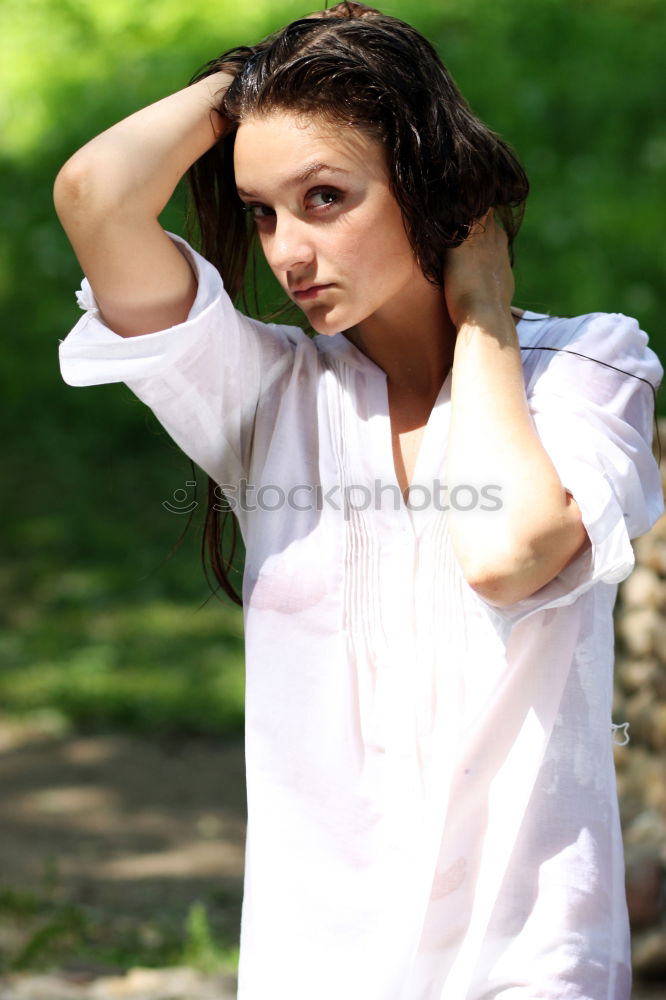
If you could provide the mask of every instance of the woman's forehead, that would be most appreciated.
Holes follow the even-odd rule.
[[[283,111],[276,111],[271,113],[247,118],[238,127],[234,150],[234,162],[237,186],[245,193],[251,193],[260,181],[263,185],[270,177],[271,184],[279,186],[302,183],[328,168],[331,173],[361,173],[373,176],[386,176],[385,158],[383,146],[364,131],[351,125],[337,122],[318,116],[311,116]]]

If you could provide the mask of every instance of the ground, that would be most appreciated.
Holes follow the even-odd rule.
[[[11,726],[0,727],[0,831],[0,952],[5,964],[22,954],[49,910],[56,925],[53,955],[38,940],[39,966],[63,966],[73,973],[116,972],[130,964],[148,964],[145,958],[176,955],[186,936],[186,922],[194,904],[201,903],[216,942],[229,952],[231,967],[240,924],[246,809],[242,741],[154,741],[121,735],[55,736],[37,731],[19,733]]]
[[[23,944],[30,915],[19,899],[49,899],[57,911],[70,903],[92,919],[85,949],[72,934],[58,944],[57,976],[17,971],[0,978],[0,1000],[104,1000],[115,996],[133,1000],[158,1000],[185,995],[193,1000],[230,1000],[235,995],[233,973],[202,975],[183,968],[160,971],[138,970],[120,980],[123,963],[110,957],[121,938],[158,951],[172,938],[183,938],[183,917],[195,901],[203,902],[214,933],[228,946],[237,940],[240,915],[246,809],[243,742],[191,741],[154,741],[120,735],[58,736],[37,730],[20,730],[6,724],[0,727],[0,826],[2,841],[0,856],[0,889],[14,888],[20,903],[0,911],[0,955],[16,955]],[[633,1000],[656,1000],[664,996],[664,986],[634,990]]]

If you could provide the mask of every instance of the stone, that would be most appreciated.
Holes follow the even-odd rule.
[[[633,541],[636,563],[653,570],[662,578],[666,576],[666,536],[665,532],[666,526],[666,519],[662,517],[648,534]]]
[[[14,975],[0,980],[0,1000],[84,1000],[86,995],[82,988],[57,975]]]
[[[626,698],[624,705],[625,719],[617,720],[622,722],[627,721],[629,725],[629,740],[650,748],[653,723],[654,699],[650,690],[642,689]]]
[[[634,975],[636,979],[647,978],[651,979],[666,978],[666,927],[661,926],[635,935],[632,942],[632,960]]]
[[[625,747],[614,747],[616,759],[620,758],[623,762],[617,773],[617,783],[623,826],[626,831],[648,808],[666,818],[666,762],[662,755],[658,756],[649,752],[646,748],[633,740]]]
[[[651,730],[651,737],[650,742],[653,749],[658,752],[666,751],[666,702],[660,702],[655,704],[652,711]]]
[[[647,658],[618,658],[616,664],[616,674],[619,688],[621,693],[628,694],[647,688],[653,689],[662,668],[655,657]]]
[[[136,968],[129,971],[124,977],[104,977],[98,980],[92,985],[89,995],[90,1000],[172,1000],[186,1000],[233,1000],[235,993],[232,989],[232,977],[207,977],[188,967],[175,967],[167,969],[156,969]]]
[[[126,975],[101,977],[86,983],[78,982],[62,973],[38,975],[15,973],[0,979],[0,1000],[236,1000],[236,982],[234,976],[222,974],[205,975],[187,967],[174,967],[163,969],[152,969],[138,968],[130,970]]]
[[[625,827],[623,836],[625,847],[642,846],[646,845],[654,851],[656,857],[660,858],[663,865],[666,870],[666,816],[654,808],[647,808],[637,815],[633,821]]]
[[[652,632],[652,649],[662,663],[666,662],[666,618],[661,613],[654,625]]]
[[[635,657],[648,656],[653,650],[653,644],[654,634],[660,623],[660,616],[657,610],[651,606],[644,608],[637,608],[623,609],[616,615],[616,626],[618,635],[626,647],[629,653]]]
[[[645,928],[659,923],[663,890],[666,883],[665,873],[657,850],[651,844],[628,844],[625,848],[625,883],[631,930]]]
[[[631,574],[622,585],[621,592],[621,598],[625,607],[632,608],[658,607],[664,604],[664,584],[655,569],[644,565],[637,565]]]

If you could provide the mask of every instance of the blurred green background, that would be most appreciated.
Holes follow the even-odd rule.
[[[51,188],[57,169],[76,148],[113,122],[185,84],[198,67],[232,44],[251,42],[308,10],[301,3],[254,0],[249,6],[221,0],[143,0],[3,0],[0,10],[0,301],[2,313],[3,519],[0,601],[4,621],[0,635],[0,717],[46,715],[57,730],[75,732],[131,732],[153,738],[189,736],[237,737],[243,730],[242,618],[238,608],[211,598],[198,558],[203,477],[196,494],[193,471],[148,411],[121,385],[72,390],[60,380],[56,347],[80,315],[74,296],[81,272],[52,209]],[[663,71],[666,6],[661,0],[397,0],[381,8],[413,23],[431,38],[477,113],[513,144],[526,166],[533,188],[517,250],[517,304],[537,311],[571,314],[600,310],[636,315],[658,353],[666,357],[661,301],[664,273],[663,225],[666,220],[666,77]],[[167,228],[183,233],[184,197],[180,190],[162,219]],[[166,511],[164,501],[183,508],[197,500],[193,523],[174,553],[188,516]]]
[[[187,519],[162,507],[181,488],[194,500],[192,467],[123,385],[73,390],[60,381],[56,347],[79,316],[74,297],[80,270],[52,209],[51,186],[58,168],[79,145],[123,116],[185,84],[194,70],[227,46],[256,39],[305,11],[301,3],[254,0],[251,6],[208,0],[183,5],[182,0],[5,0],[0,8],[0,118],[2,209],[0,252],[3,346],[3,549],[0,603],[7,623],[1,641],[0,705],[5,713],[47,708],[78,729],[118,727],[139,732],[238,733],[242,725],[242,632],[239,611],[210,597],[198,560],[200,505],[183,545],[169,557]],[[524,227],[517,246],[517,304],[537,310],[569,314],[603,309],[637,315],[659,353],[666,354],[661,301],[664,271],[663,223],[666,218],[666,77],[663,72],[666,7],[660,0],[404,0],[385,5],[385,10],[411,21],[431,37],[476,111],[516,147],[533,182]],[[184,199],[181,191],[163,217],[166,227],[182,233]]]

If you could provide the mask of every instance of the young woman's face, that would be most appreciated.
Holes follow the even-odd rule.
[[[362,329],[363,321],[395,306],[416,281],[425,282],[407,237],[401,211],[389,188],[389,176],[382,144],[357,129],[282,112],[245,120],[238,128],[235,144],[235,178],[240,197],[252,213],[266,259],[287,295],[302,309],[316,332],[330,335],[353,328]]]

